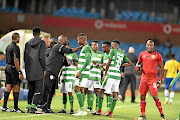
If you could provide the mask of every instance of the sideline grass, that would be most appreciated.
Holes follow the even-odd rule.
[[[69,108],[69,100],[67,103],[67,110],[68,114],[44,114],[38,115],[34,114],[30,114],[24,113],[26,114],[18,113],[12,113],[4,112],[0,111],[0,120],[16,119],[19,120],[54,120],[58,119],[69,120],[87,120],[91,119],[96,120],[112,120],[112,118],[104,116],[94,116],[90,114],[90,112],[89,111],[87,116],[73,116],[69,114],[70,109]],[[133,120],[140,116],[140,112],[139,101],[139,97],[136,97],[136,101],[139,103],[130,103],[131,99],[130,97],[126,97],[126,99],[124,103],[122,103],[119,99],[116,105],[116,107],[114,111],[114,115],[113,120]],[[161,101],[164,113],[167,119],[168,120],[176,120],[177,117],[180,110],[180,92],[176,92],[173,104],[164,104],[164,94],[162,90],[160,93],[159,91],[159,97]],[[146,108],[147,120],[161,120],[158,109],[157,108],[154,101],[150,95],[149,92],[146,104],[147,102]],[[57,96],[53,98],[52,104],[52,108],[54,112],[56,112],[60,111],[63,105],[62,104],[62,98],[61,96]],[[27,101],[19,101],[19,108],[25,111],[26,110],[24,110],[27,104]],[[76,112],[79,108],[78,102],[77,101],[75,93],[74,96],[74,109]],[[106,112],[106,96],[104,96],[103,107],[103,112]],[[8,105],[12,111],[13,108],[13,101],[8,101]],[[87,105],[86,100],[85,102],[85,108]],[[95,106],[95,100],[94,102],[94,108]]]

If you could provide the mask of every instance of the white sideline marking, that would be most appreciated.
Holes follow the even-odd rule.
[[[7,117],[1,117],[0,119],[6,119],[13,118],[17,118],[30,117],[36,116],[47,115],[51,115],[49,114],[35,114],[37,115],[32,115],[20,116]]]

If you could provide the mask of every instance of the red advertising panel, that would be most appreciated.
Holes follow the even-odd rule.
[[[120,21],[110,20],[89,19],[77,18],[59,17],[57,17],[47,16],[45,17],[44,18],[44,25],[47,26],[61,27],[76,28],[85,28],[90,29],[107,30],[113,30],[128,31],[145,32],[157,33],[168,34],[179,34],[180,36],[180,25],[170,24],[164,24],[139,22]]]

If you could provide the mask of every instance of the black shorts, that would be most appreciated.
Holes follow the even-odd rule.
[[[20,85],[21,81],[19,78],[19,74],[15,66],[10,65],[6,65],[5,73],[6,75],[6,84],[7,84],[18,85],[16,84]]]

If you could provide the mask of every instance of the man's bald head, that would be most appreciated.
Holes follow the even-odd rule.
[[[62,44],[63,45],[67,44],[68,40],[67,41],[67,36],[63,35],[60,35],[58,38],[58,42]]]
[[[134,53],[135,51],[136,50],[132,47],[129,47],[128,52],[130,53]]]
[[[20,35],[17,33],[13,33],[12,36],[12,41],[18,43],[19,43],[19,41]]]
[[[43,36],[45,37],[42,37],[43,42],[44,41],[47,48],[49,47],[49,38],[47,36]]]

